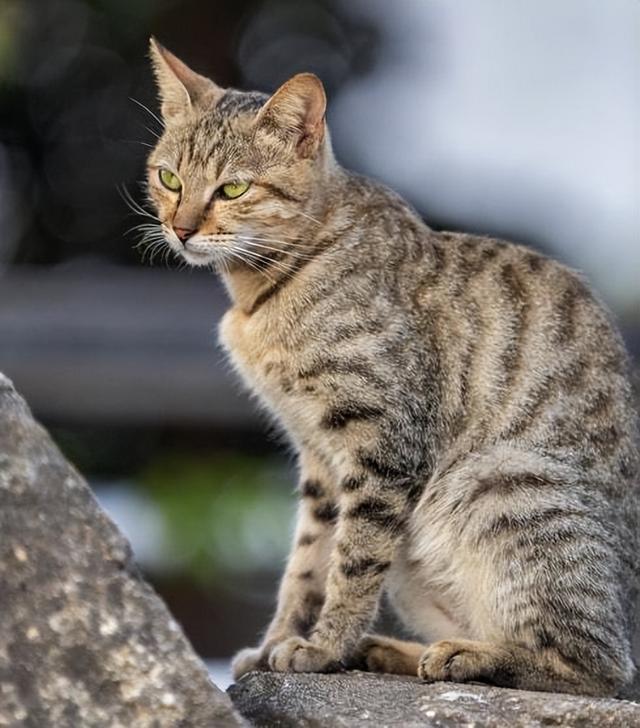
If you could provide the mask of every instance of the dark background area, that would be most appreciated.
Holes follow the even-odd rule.
[[[291,0],[1,0],[0,17],[0,369],[11,377],[67,454],[89,478],[99,498],[132,541],[140,563],[204,657],[223,658],[255,640],[272,607],[276,580],[286,554],[293,506],[293,466],[237,384],[216,346],[215,327],[227,303],[221,285],[208,273],[174,270],[172,260],[145,257],[132,228],[140,222],[123,197],[144,205],[143,179],[146,154],[159,131],[155,93],[146,54],[151,33],[198,71],[212,76],[220,85],[271,91],[297,71],[316,71],[328,89],[333,146],[344,165],[378,177],[405,195],[434,227],[495,234],[532,244],[587,272],[619,321],[634,357],[640,353],[640,83],[640,4],[631,0],[544,0],[534,3],[403,1]]]

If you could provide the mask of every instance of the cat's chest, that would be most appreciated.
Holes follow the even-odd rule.
[[[315,391],[300,381],[301,351],[287,339],[285,332],[277,329],[254,317],[249,317],[233,308],[222,319],[219,330],[220,341],[226,349],[235,368],[249,387],[296,438],[305,439],[311,434],[322,408]]]

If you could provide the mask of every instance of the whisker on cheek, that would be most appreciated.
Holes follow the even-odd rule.
[[[133,198],[126,185],[123,184],[117,187],[117,189],[119,194],[132,213],[148,218],[159,224],[160,222],[160,218],[146,210]]]
[[[307,213],[304,212],[300,210],[296,210],[295,213],[300,215],[308,219],[318,225],[322,225],[323,223]]]
[[[254,263],[251,259],[246,257],[242,255],[236,250],[229,249],[227,251],[230,256],[235,259],[239,261],[244,265],[246,265],[256,271],[268,279],[273,286],[276,282],[273,277],[269,275],[267,271],[261,268]]]
[[[242,251],[251,258],[259,262],[267,264],[279,271],[286,277],[291,275],[293,271],[293,267],[288,267],[280,261],[277,261],[254,251],[246,251]]]
[[[255,242],[255,239],[242,238],[241,242],[252,247],[256,247],[267,251],[281,253],[285,255],[289,255],[301,259],[311,260],[314,256],[305,254],[295,250],[291,250],[286,247],[276,247],[259,242]],[[283,241],[283,246],[286,245]],[[273,242],[279,242],[278,240]]]
[[[313,246],[300,240],[294,240],[283,237],[246,235],[239,235],[237,239],[269,243],[274,243],[280,245],[285,245],[290,248],[313,249]]]

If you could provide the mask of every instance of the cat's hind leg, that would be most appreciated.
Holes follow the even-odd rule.
[[[516,644],[503,644],[471,640],[442,640],[429,646],[419,659],[418,676],[427,682],[442,681],[464,682],[479,681],[507,687],[532,690],[601,695],[614,692],[606,682],[598,679],[564,658],[555,649],[535,650]]]
[[[623,578],[623,546],[610,522],[598,484],[584,482],[573,474],[563,478],[550,464],[545,471],[516,470],[517,462],[502,462],[499,470],[486,471],[465,482],[461,504],[451,514],[448,522],[451,564],[469,625],[468,639],[446,638],[431,644],[420,661],[420,676],[426,679],[460,681],[479,680],[511,688],[613,696],[634,677],[627,615],[630,608]]]
[[[625,547],[612,525],[601,485],[584,481],[577,474],[551,462],[534,462],[533,457],[503,450],[493,457],[498,467],[479,457],[457,469],[427,494],[414,515],[413,557],[421,557],[424,570],[430,570],[441,552],[446,555],[454,602],[468,628],[465,635],[447,635],[430,644],[420,661],[419,675],[427,680],[480,681],[511,688],[614,696],[633,679],[634,669],[631,653],[628,617],[630,608],[628,588],[625,582]]]
[[[588,674],[564,658],[555,649],[535,650],[520,645],[463,639],[440,640],[428,646],[418,642],[405,641],[378,635],[368,635],[360,641],[354,666],[371,672],[417,676],[428,682],[449,681],[461,683],[475,681],[514,688],[582,694],[608,694],[612,692],[610,686]]]

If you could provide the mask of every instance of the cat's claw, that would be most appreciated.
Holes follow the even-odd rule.
[[[301,637],[291,637],[274,647],[269,657],[269,666],[273,672],[335,672],[343,669],[340,661],[326,649]]]

